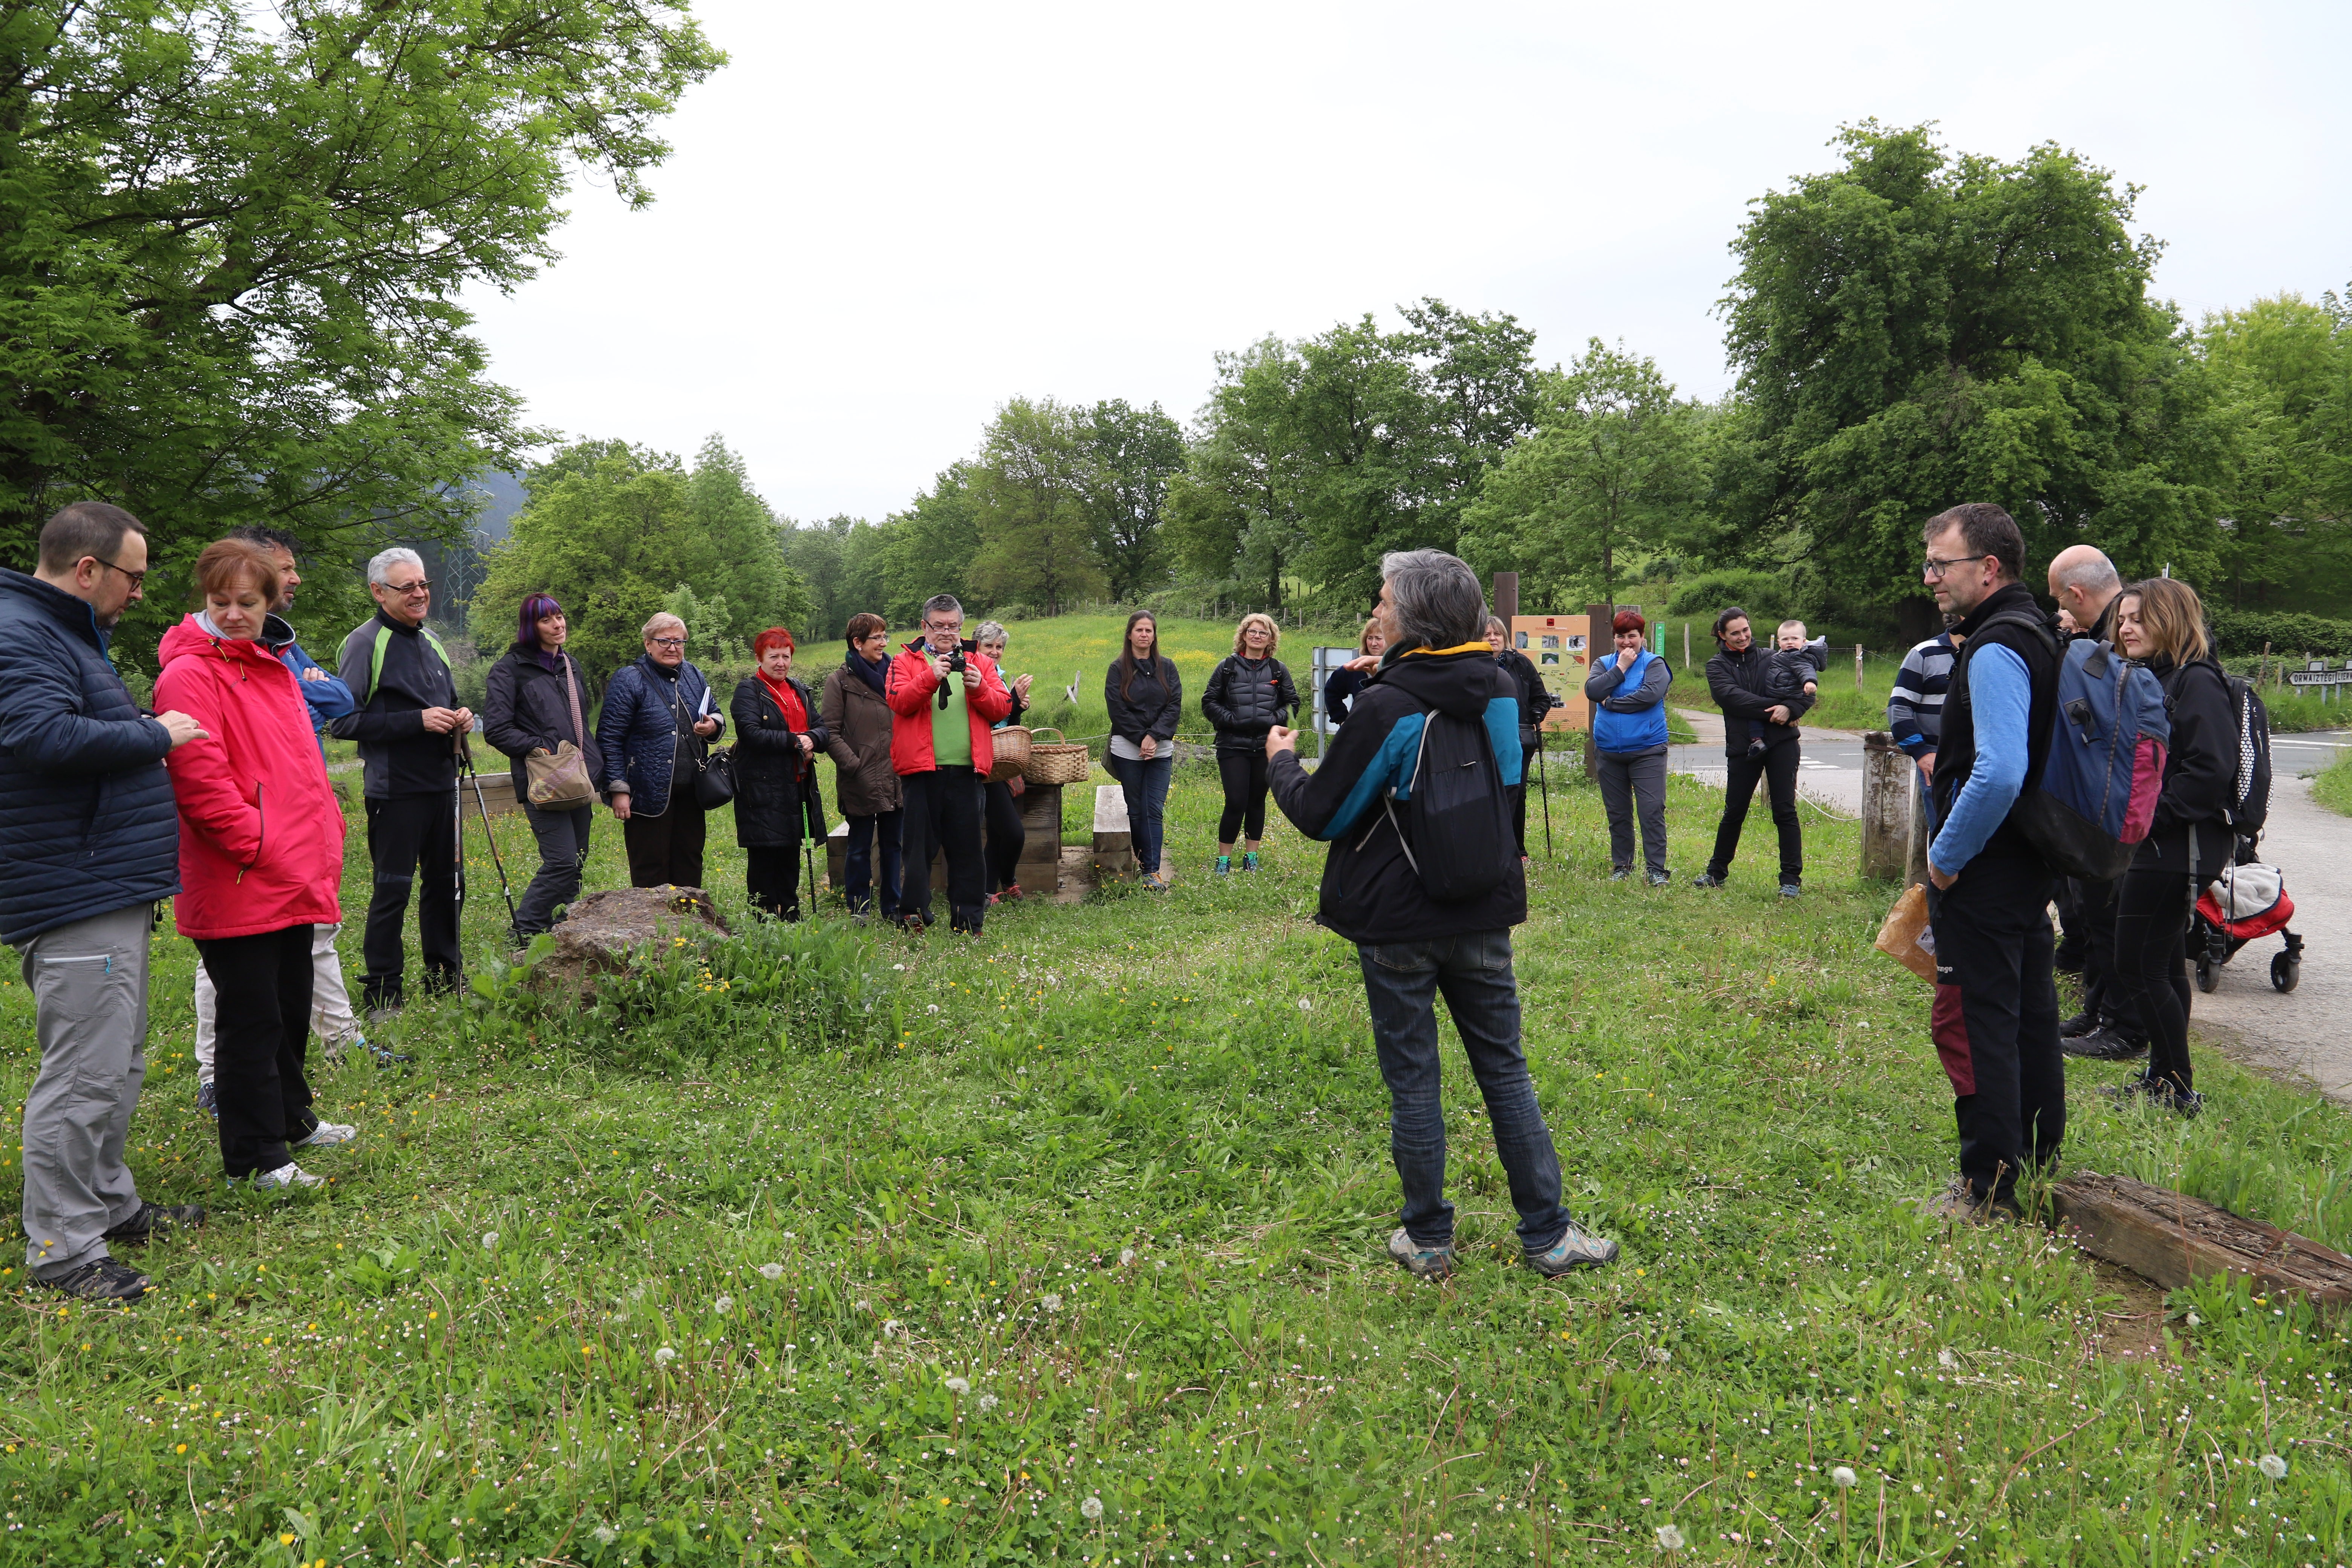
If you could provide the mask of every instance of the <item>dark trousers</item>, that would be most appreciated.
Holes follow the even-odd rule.
[[[308,1137],[317,1125],[304,1068],[313,980],[311,959],[312,925],[303,924],[254,936],[198,940],[200,956],[215,992],[215,1079],[219,1121],[218,1134],[226,1173],[232,1179],[278,1169],[291,1162],[289,1143]]]
[[[1646,872],[1655,876],[1667,872],[1665,796],[1668,758],[1664,749],[1648,754],[1630,756],[1596,752],[1597,776],[1609,826],[1612,869],[1630,871],[1634,862],[1636,814]]]
[[[675,782],[665,814],[656,817],[630,816],[624,824],[625,844],[633,888],[668,886],[703,888],[707,815],[694,801],[690,778],[680,787]]]
[[[2192,879],[2186,870],[2145,870],[2135,867],[2117,880],[2112,931],[2112,992],[2122,1014],[2143,1026],[2149,1047],[2148,1077],[2168,1079],[2181,1090],[2193,1088],[2187,1037],[2193,991],[2187,966],[2186,932],[2194,893],[2221,873],[2221,858],[2215,856]]]
[[[362,998],[365,1007],[398,1005],[403,999],[404,962],[402,931],[413,886],[418,889],[420,942],[428,992],[456,988],[461,967],[457,888],[458,837],[452,793],[366,800],[365,806],[373,884],[362,944],[365,971]]]
[[[517,933],[525,939],[549,930],[554,922],[554,910],[578,898],[594,816],[592,804],[563,810],[543,810],[525,801],[522,805],[537,843],[541,862],[514,917]]]
[[[2074,914],[2083,927],[2084,942],[2082,978],[2084,1011],[2123,1037],[2136,1041],[2147,1039],[2148,1032],[2140,1011],[2133,1003],[2126,988],[2119,984],[2116,931],[2118,900],[2122,885],[2121,878],[2101,882],[2071,880]]]
[[[900,913],[900,900],[903,808],[878,814],[847,816],[844,868],[845,901],[852,913],[862,913],[878,905],[878,913],[885,919],[894,919]],[[880,874],[875,873],[877,856]]]
[[[1759,776],[1766,781],[1779,842],[1780,884],[1789,886],[1801,885],[1803,861],[1801,830],[1796,802],[1796,781],[1801,742],[1790,741],[1768,747],[1760,755],[1736,753],[1727,758],[1726,804],[1707,870],[1717,879],[1727,874]]]
[[[1454,1209],[1444,1194],[1447,1137],[1440,1092],[1441,1044],[1434,1012],[1434,997],[1442,993],[1483,1096],[1495,1144],[1518,1217],[1517,1237],[1526,1253],[1540,1253],[1558,1242],[1570,1217],[1561,1202],[1561,1175],[1555,1145],[1537,1103],[1521,1042],[1520,1015],[1508,930],[1464,933],[1430,942],[1359,946],[1379,1062],[1391,1098],[1391,1154],[1403,1193],[1401,1222],[1414,1241],[1441,1247],[1454,1240]]]
[[[1267,760],[1262,746],[1246,752],[1221,750],[1215,752],[1224,800],[1216,839],[1222,846],[1234,843],[1237,830],[1249,841],[1263,839],[1268,788]]]
[[[753,908],[774,918],[790,921],[800,920],[799,891],[802,867],[800,844],[746,847],[747,890]]]
[[[968,767],[954,767],[901,775],[904,820],[904,853],[900,915],[930,921],[931,867],[935,854],[944,851],[948,873],[948,900],[952,930],[978,933],[982,928],[986,894],[982,837],[982,792],[980,777]]]
[[[1019,860],[1025,843],[1025,832],[1019,800],[1011,794],[1009,781],[984,784],[986,893],[993,894],[1015,884]]]
[[[1164,807],[1172,773],[1173,757],[1163,750],[1160,755],[1149,760],[1122,758],[1111,753],[1105,756],[1105,767],[1120,784],[1129,816],[1131,845],[1141,876],[1158,872],[1162,866]]]
[[[1953,888],[1929,895],[1938,977],[1930,1021],[1934,1043],[1955,1091],[1961,1173],[1978,1198],[2008,1197],[2021,1170],[2055,1160],[2065,1127],[2065,1088],[2053,971],[2054,942],[2047,913],[2053,880],[2038,858],[1979,856],[1964,866]]]

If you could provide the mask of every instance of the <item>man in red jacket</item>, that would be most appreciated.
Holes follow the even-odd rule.
[[[886,672],[885,697],[893,714],[892,763],[901,781],[905,815],[901,921],[918,931],[930,923],[931,866],[936,852],[945,849],[951,930],[978,933],[982,926],[986,899],[982,843],[983,784],[993,764],[992,723],[1011,714],[1012,699],[994,666],[961,638],[963,610],[954,596],[942,593],[922,605],[923,638],[905,646]]]

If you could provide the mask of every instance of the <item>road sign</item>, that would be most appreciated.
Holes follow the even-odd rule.
[[[2300,688],[2314,688],[2352,685],[2352,667],[2331,671],[2311,670],[2288,672],[2286,678],[2289,685]]]

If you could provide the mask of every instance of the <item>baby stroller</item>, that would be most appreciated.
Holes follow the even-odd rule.
[[[2271,984],[2280,993],[2293,992],[2298,983],[2303,941],[2286,926],[2295,911],[2278,868],[2254,860],[2254,842],[2241,838],[2235,862],[2204,890],[2194,907],[2188,946],[2196,962],[2196,985],[2200,992],[2210,993],[2218,987],[2221,970],[2246,942],[2276,934],[2284,938],[2284,949],[2273,956],[2270,967]]]

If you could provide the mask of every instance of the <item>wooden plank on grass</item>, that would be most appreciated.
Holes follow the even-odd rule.
[[[2124,1178],[2085,1171],[2059,1182],[2053,1191],[2058,1220],[2085,1249],[2168,1289],[2216,1274],[2244,1274],[2267,1289],[2291,1291],[2326,1304],[2352,1304],[2352,1257],[2263,1222],[2244,1218],[2203,1200]]]

